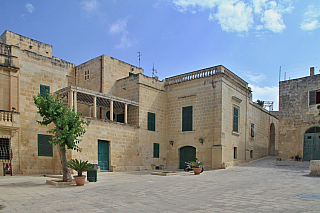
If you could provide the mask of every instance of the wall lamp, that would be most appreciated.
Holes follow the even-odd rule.
[[[204,139],[203,138],[199,138],[199,142],[203,145]]]
[[[175,141],[171,140],[169,142],[172,147],[174,143],[174,142]]]

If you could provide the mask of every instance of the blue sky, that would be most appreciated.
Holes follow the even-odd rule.
[[[160,79],[167,77],[222,64],[249,83],[253,91],[253,100],[260,99],[267,101],[275,101],[274,109],[278,110],[278,92],[279,70],[281,65],[281,80],[292,78],[303,77],[309,75],[309,67],[314,66],[318,75],[320,69],[319,40],[320,24],[320,0],[314,0],[85,0],[81,1],[71,0],[44,1],[36,0],[1,0],[0,31],[9,30],[53,46],[53,55],[60,58],[78,65],[100,55],[105,54],[137,66],[139,65],[138,52],[141,52],[141,67],[145,70],[145,74],[151,76],[153,63]]]

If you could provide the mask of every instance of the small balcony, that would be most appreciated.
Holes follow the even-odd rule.
[[[0,129],[6,130],[10,130],[14,132],[18,129],[20,128],[20,113],[15,111],[0,110]]]

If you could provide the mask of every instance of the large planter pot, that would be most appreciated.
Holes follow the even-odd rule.
[[[86,176],[84,175],[82,176],[74,176],[75,181],[77,186],[83,186],[84,185]]]
[[[202,168],[201,167],[199,168],[192,168],[194,172],[195,175],[199,175],[201,172]]]

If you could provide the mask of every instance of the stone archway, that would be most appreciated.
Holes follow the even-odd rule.
[[[303,158],[304,161],[315,160],[320,160],[320,127],[319,126],[308,128],[304,135]]]
[[[269,146],[268,154],[271,156],[274,156],[275,154],[275,127],[274,123],[271,123],[270,128]]]

